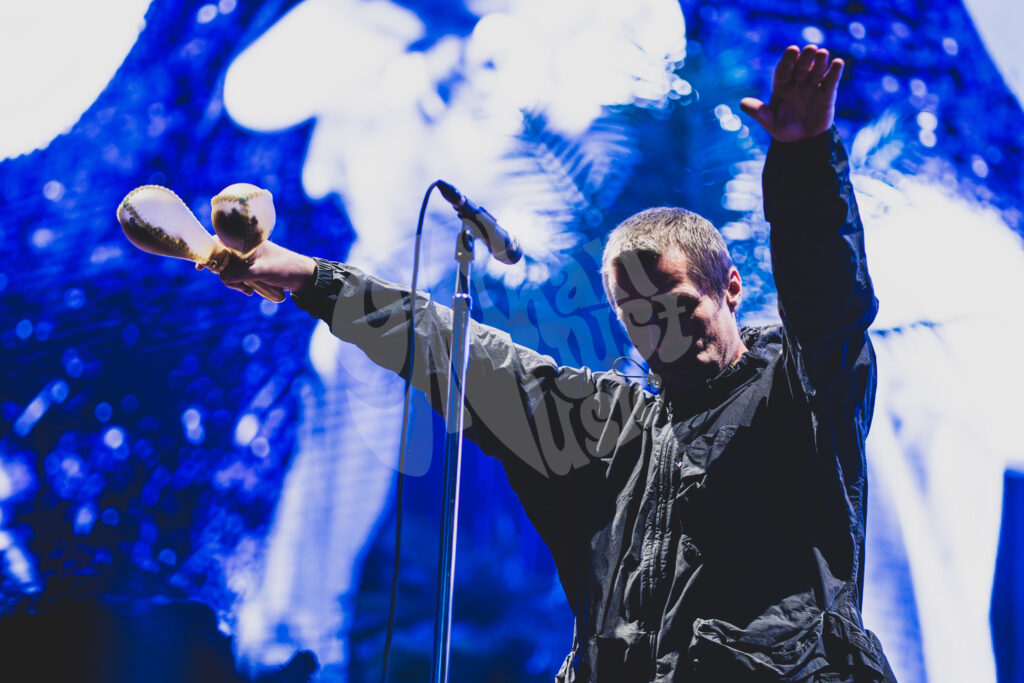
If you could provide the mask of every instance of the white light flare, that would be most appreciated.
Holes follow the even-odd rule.
[[[81,2],[77,0],[33,0],[33,2],[0,2],[0,61],[4,66],[0,73],[0,159],[17,156],[46,146],[60,133],[71,128],[104,89],[131,49],[145,24],[144,17],[151,0],[107,0],[102,3]]]

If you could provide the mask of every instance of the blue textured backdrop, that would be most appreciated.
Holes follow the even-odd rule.
[[[330,189],[310,200],[303,169],[319,119],[301,116],[274,133],[246,130],[228,116],[223,84],[234,61],[300,2],[155,2],[146,13],[146,27],[109,84],[73,127],[42,149],[0,162],[0,295],[0,344],[4,350],[0,399],[0,598],[11,612],[87,594],[198,599],[213,608],[226,632],[238,634],[245,604],[263,616],[235,654],[250,673],[283,661],[296,649],[336,638],[345,645],[325,645],[323,680],[370,680],[378,676],[393,551],[394,495],[385,466],[379,508],[350,528],[363,530],[333,565],[328,551],[346,531],[293,522],[328,559],[322,576],[336,570],[348,576],[332,597],[342,615],[317,628],[255,604],[277,599],[259,579],[285,560],[268,538],[288,513],[280,506],[290,465],[319,438],[353,438],[344,413],[331,409],[337,379],[318,364],[313,321],[290,305],[243,298],[185,263],[139,253],[125,241],[113,212],[129,189],[148,182],[172,187],[209,227],[208,199],[230,182],[255,182],[273,191],[279,217],[273,239],[299,251],[344,260],[358,234],[348,217],[356,190]],[[726,5],[683,0],[687,58],[673,68],[684,85],[655,101],[610,102],[581,132],[557,126],[542,106],[519,111],[516,153],[572,213],[558,224],[584,246],[636,210],[661,203],[688,206],[722,226],[747,217],[745,206],[724,200],[743,163],[757,162],[768,141],[760,130],[736,131],[719,105],[766,93],[775,57],[791,42],[819,41],[849,61],[841,92],[837,123],[846,140],[888,111],[900,149],[888,165],[903,174],[945,173],[963,202],[990,205],[1013,231],[1023,230],[1024,114],[987,53],[962,4],[953,1],[839,2],[737,0]],[[471,448],[465,460],[453,669],[454,680],[549,680],[571,645],[572,620],[549,558],[495,464]],[[507,326],[520,338],[567,363],[607,364],[626,344],[602,308],[581,306],[580,323],[594,332],[589,345],[559,310],[555,293],[577,271],[599,298],[592,260],[579,248],[551,261],[548,272],[519,283],[480,276],[495,308],[477,315],[490,322],[512,307]],[[409,481],[393,680],[421,680],[429,668],[438,514],[438,466]],[[1020,476],[1007,476],[993,624],[1001,681],[1024,677],[1024,600],[1020,594],[1024,503]],[[423,2],[396,2],[421,20],[424,34],[406,46],[406,53],[440,54],[447,40],[467,40],[488,3]],[[751,291],[745,305],[758,312],[773,302],[763,234],[756,231],[730,244]],[[442,106],[450,106],[471,76],[433,77]],[[926,679],[925,655],[907,649],[903,666],[912,678]],[[415,208],[431,176],[391,200]],[[418,404],[424,444],[439,439],[437,425]],[[361,484],[338,481],[337,496],[358,497]],[[290,594],[305,607],[317,601],[296,588]],[[324,70],[359,70],[360,64],[328,64]],[[423,112],[426,129],[442,120],[436,113]],[[394,427],[386,419],[358,433]],[[907,626],[920,649],[920,628]]]

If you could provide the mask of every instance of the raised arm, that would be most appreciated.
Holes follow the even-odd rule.
[[[828,51],[811,45],[801,50],[793,46],[787,49],[776,69],[771,99],[768,104],[749,97],[740,102],[743,110],[758,120],[773,137],[765,166],[763,181],[766,219],[770,222],[773,271],[785,330],[801,367],[800,381],[811,396],[845,376],[860,386],[843,388],[863,396],[873,381],[872,361],[866,331],[878,311],[864,255],[863,230],[850,180],[847,157],[833,125],[837,86],[844,66],[840,59],[829,60]],[[867,370],[867,374],[850,372],[858,368]]]

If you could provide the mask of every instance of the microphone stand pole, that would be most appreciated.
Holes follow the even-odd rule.
[[[436,683],[447,683],[449,661],[456,544],[463,427],[466,390],[465,385],[469,357],[471,296],[469,286],[475,235],[465,219],[463,225],[457,240],[455,257],[458,264],[458,270],[452,308],[454,313],[450,348],[448,390],[445,419],[446,423],[445,460],[443,473],[442,524],[432,671],[431,682]]]

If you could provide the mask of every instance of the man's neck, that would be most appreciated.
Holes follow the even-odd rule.
[[[703,372],[698,371],[693,373],[669,372],[659,376],[662,381],[662,391],[668,401],[676,405],[683,406],[690,405],[700,400],[708,389],[708,383],[727,368],[737,364],[748,349],[738,336],[734,349],[727,357],[732,359],[727,363],[712,365]]]

